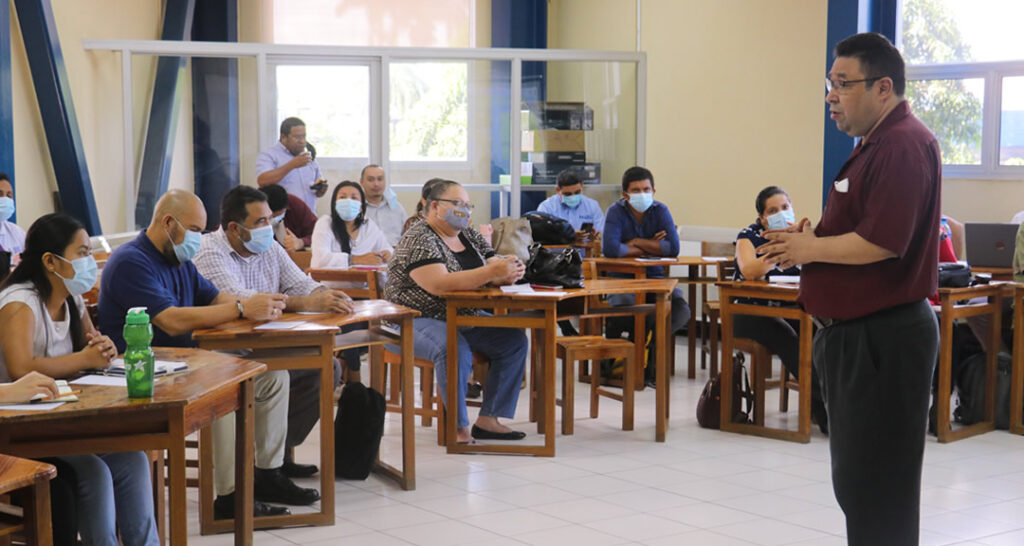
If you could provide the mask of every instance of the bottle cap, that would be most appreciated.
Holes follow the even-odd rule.
[[[126,324],[150,324],[150,318],[146,311],[147,311],[147,307],[135,307],[129,309],[126,318]]]

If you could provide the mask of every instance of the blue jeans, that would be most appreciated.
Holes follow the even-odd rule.
[[[159,545],[155,519],[149,462],[146,454],[140,451],[91,455],[63,456],[59,458],[74,468],[77,479],[78,528],[84,545],[119,546],[118,532],[124,545]]]
[[[458,343],[459,370],[458,387],[458,426],[462,428],[470,426],[465,401],[468,378],[472,370],[473,350],[484,355],[491,361],[483,395],[480,416],[510,418],[514,417],[528,352],[527,338],[522,330],[508,328],[469,327],[459,328]],[[415,357],[429,360],[434,363],[437,382],[446,402],[447,348],[447,321],[430,318],[417,318],[413,320]]]

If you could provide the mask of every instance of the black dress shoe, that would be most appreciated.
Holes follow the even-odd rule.
[[[234,512],[235,500],[234,493],[219,496],[215,499],[214,506],[214,520],[234,519]],[[276,516],[288,515],[292,512],[286,507],[269,505],[255,500],[253,507],[253,513],[254,517]]]
[[[311,504],[321,499],[318,490],[299,487],[286,476],[281,468],[271,469],[264,469],[256,468],[254,479],[254,498],[259,501],[303,506]]]
[[[474,425],[471,430],[471,434],[474,439],[483,440],[500,440],[513,441],[525,438],[526,434],[520,431],[500,432],[495,432],[484,429]]]
[[[298,464],[293,461],[286,459],[281,469],[285,476],[289,478],[308,478],[318,474],[318,468],[316,465],[308,464]]]
[[[466,399],[475,399],[480,397],[482,393],[482,385],[479,383],[475,383],[471,382],[467,384],[467,388]]]

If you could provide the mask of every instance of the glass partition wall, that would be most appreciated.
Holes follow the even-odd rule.
[[[423,183],[432,177],[450,178],[466,185],[475,204],[474,223],[483,224],[498,216],[520,216],[553,192],[556,174],[570,168],[587,183],[585,192],[606,207],[617,197],[621,174],[627,167],[644,162],[645,106],[645,54],[633,52],[440,48],[376,48],[184,42],[85,40],[85,49],[119,51],[122,57],[124,136],[124,230],[132,229],[148,123],[153,67],[160,55],[236,61],[237,116],[218,116],[214,108],[192,113],[187,104],[179,105],[178,129],[202,126],[214,132],[237,131],[238,151],[221,159],[218,167],[245,184],[255,184],[255,157],[278,140],[280,121],[294,115],[306,121],[308,141],[316,147],[318,164],[331,186],[343,180],[358,180],[361,168],[370,163],[382,166],[405,208],[412,215]],[[169,186],[182,187],[192,178],[180,171],[194,169],[185,159],[212,156],[202,150],[174,149],[171,170],[179,174]],[[179,149],[193,146],[187,131],[175,140]],[[317,214],[328,213],[328,196],[317,201]],[[183,103],[191,102],[191,93],[184,93]],[[217,85],[232,85],[230,78]]]

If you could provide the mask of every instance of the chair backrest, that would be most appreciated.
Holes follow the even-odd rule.
[[[356,284],[360,286],[341,288],[346,294],[355,299],[380,299],[382,288],[380,281],[380,272],[373,270],[350,269],[346,270],[336,269],[309,269],[309,273],[312,279],[319,282],[342,282]]]
[[[701,241],[701,257],[732,257],[735,253],[735,242],[719,242]]]
[[[589,280],[597,278],[596,271],[596,263],[587,259],[582,262],[582,272],[584,280]]]
[[[310,270],[311,258],[311,250],[302,250],[300,251],[289,251],[288,254],[292,259],[304,272]]]
[[[717,278],[719,282],[732,280],[734,276],[736,269],[735,261],[728,261],[719,263],[717,274]]]

